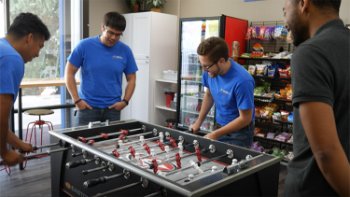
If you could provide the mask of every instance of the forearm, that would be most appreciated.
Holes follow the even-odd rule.
[[[65,80],[67,89],[71,96],[74,102],[75,101],[79,99],[79,97],[77,89],[76,81],[74,76],[68,76],[64,78],[66,79]]]
[[[121,98],[127,100],[127,101],[131,101],[129,100],[131,99],[135,89],[136,84],[134,83],[136,82],[131,81],[129,82],[128,82],[126,87],[125,90],[124,98]]]
[[[11,145],[16,148],[19,148],[21,143],[23,142],[13,133],[13,132],[9,130],[7,136],[7,142]]]
[[[323,175],[327,181],[334,189],[340,196],[346,197],[350,196],[350,168],[349,163],[342,148],[335,145],[335,147],[331,147],[331,149],[326,150],[323,152],[314,153],[317,163]]]
[[[77,84],[75,78],[75,73],[77,72],[78,68],[76,68],[70,63],[68,61],[65,70],[65,76],[64,76],[67,89],[71,96],[73,100],[73,101],[77,101],[79,98],[78,92],[77,89]]]
[[[1,120],[0,127],[0,151],[1,157],[6,151],[7,153],[7,141],[8,125],[6,128],[6,126],[2,120]],[[9,124],[7,123],[6,123],[7,125]],[[1,119],[3,118],[0,118],[0,120]]]
[[[332,106],[321,102],[307,102],[299,104],[300,118],[312,151],[313,155],[322,174],[327,181],[338,194],[342,196],[350,196],[349,191],[349,187],[350,183],[349,180],[350,168],[348,160],[341,144],[338,135]]]
[[[249,117],[245,117],[240,115],[240,116],[230,122],[226,125],[222,127],[221,128],[216,130],[215,132],[217,136],[222,136],[234,132],[238,131],[247,126],[251,123],[252,119]]]
[[[8,150],[7,147],[7,142],[9,126],[9,117],[13,104],[13,100],[12,95],[6,95],[0,94],[0,107],[1,105],[0,112],[0,154],[3,155]]]
[[[204,121],[208,113],[213,105],[214,102],[213,101],[212,96],[207,93],[205,93],[201,107],[201,109],[199,113],[199,115],[197,119],[197,122],[198,120],[201,124]]]
[[[136,74],[134,73],[132,74],[126,75],[127,83],[126,87],[125,88],[124,97],[121,99],[126,99],[124,100],[130,101],[130,99],[131,99],[135,89],[136,85]]]

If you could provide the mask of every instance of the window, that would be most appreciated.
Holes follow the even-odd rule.
[[[11,24],[14,19],[19,13],[26,12],[30,12],[37,15],[47,26],[51,34],[51,38],[46,42],[38,57],[25,64],[25,73],[23,81],[45,80],[58,78],[62,78],[64,74],[64,69],[66,62],[66,57],[70,54],[72,46],[81,39],[81,19],[80,15],[83,1],[69,0],[0,0],[0,10],[2,5],[6,9],[4,4],[8,3],[7,12],[1,12],[1,14],[8,13],[8,17]],[[58,105],[67,103],[66,90],[64,86],[56,87],[44,87],[22,88],[22,109]],[[43,117],[45,120],[50,121],[55,125],[60,125],[64,127],[67,120],[71,113],[71,109],[56,109],[54,114]],[[29,122],[37,120],[37,116],[30,116],[23,114],[22,128],[25,130]],[[18,113],[15,117],[15,130],[18,130]],[[0,22],[5,21],[5,16],[0,15]],[[15,109],[18,109],[19,98],[14,105]]]
[[[43,0],[9,0],[9,14],[10,24],[19,13],[24,12],[30,12],[39,16],[39,17],[47,26],[51,34],[51,38],[46,42],[44,47],[41,51],[39,56],[26,64],[26,70],[24,78],[26,79],[59,78],[60,74],[59,63],[59,44],[60,40],[59,23],[59,7],[58,0],[49,0],[51,1]]]
[[[6,24],[7,24],[6,15],[6,1],[4,0],[0,0],[0,38],[4,37],[5,35],[5,30],[7,29]]]

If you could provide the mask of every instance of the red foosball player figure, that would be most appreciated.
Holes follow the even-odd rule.
[[[159,140],[157,140],[157,143],[161,150],[164,151],[165,151],[165,147],[163,143]]]
[[[158,172],[158,164],[155,158],[153,160],[152,158],[153,170],[155,174]]]
[[[172,147],[177,148],[176,140],[174,138],[170,137],[169,141]]]
[[[197,156],[198,162],[202,162],[201,151],[199,147],[199,146],[195,148],[195,152]]]
[[[180,169],[181,167],[181,158],[179,153],[177,153],[175,154],[177,167],[178,168]]]
[[[135,150],[131,145],[129,148],[130,154],[131,154],[134,159],[135,157]]]
[[[147,153],[150,155],[150,148],[146,143],[144,144],[143,145],[143,146]]]
[[[115,149],[112,151],[112,154],[117,158],[121,157],[120,156],[119,152]]]

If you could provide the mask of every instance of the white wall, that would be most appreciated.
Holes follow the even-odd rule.
[[[343,19],[343,20],[346,24],[350,24],[350,0],[342,0],[342,2],[340,10],[340,18]]]
[[[167,0],[167,2],[162,10],[165,13],[176,15],[180,18],[212,16],[218,16],[223,14],[240,18],[246,19],[249,21],[259,21],[263,20],[266,21],[283,20],[283,16],[282,9],[284,4],[284,0],[263,0],[255,2],[250,2],[246,3],[241,0]],[[103,15],[109,11],[116,11],[121,13],[125,13],[129,12],[124,0],[89,0],[89,22],[90,26],[89,31],[89,35],[96,35],[100,33],[100,27]],[[342,0],[342,4],[340,10],[340,16],[346,24],[350,24],[350,0]]]
[[[178,16],[180,15],[180,8],[181,0],[167,0],[167,2],[163,8],[162,7],[162,12],[169,14],[175,15]]]
[[[250,2],[246,3],[241,0],[167,0],[167,2],[162,10],[164,13],[176,15],[180,18],[212,16],[218,16],[222,14],[239,18],[246,19],[249,21],[268,21],[283,20],[283,16],[282,9],[284,4],[284,0],[265,0],[254,2]],[[104,14],[110,11],[116,11],[122,13],[128,13],[129,10],[125,3],[125,0],[89,0],[89,35],[91,36],[100,34],[101,32],[100,28]],[[342,0],[342,3],[340,11],[340,16],[346,24],[350,24],[350,0]]]
[[[254,2],[247,2],[247,3],[242,0],[180,0],[180,17],[183,18],[191,17],[214,16],[218,16],[222,14],[239,18],[246,19],[249,21],[266,21],[283,20],[283,16],[282,9],[284,4],[284,0],[265,0]],[[340,12],[340,16],[344,21],[346,23],[350,23],[350,0],[342,0],[342,3]]]
[[[89,0],[89,36],[97,35],[101,33],[101,26],[103,19],[104,14],[111,11],[116,11],[122,14],[123,13],[127,12],[128,9],[126,5],[124,0]]]

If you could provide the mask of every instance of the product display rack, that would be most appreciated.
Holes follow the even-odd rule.
[[[270,104],[275,107],[274,113],[282,111],[290,113],[293,111],[293,108],[291,99],[275,97],[275,94],[280,93],[279,91],[284,88],[289,84],[291,84],[291,78],[281,78],[278,74],[273,77],[268,77],[266,73],[261,76],[253,75],[256,87],[268,84],[269,93],[265,95],[255,95],[254,100],[256,108],[255,127],[254,145],[260,146],[259,150],[283,158],[282,163],[287,163],[291,157],[291,153],[293,149],[293,144],[291,139],[281,140],[278,135],[283,135],[292,136],[293,123],[285,119],[273,119],[271,115],[262,116],[256,111],[264,107],[268,108]],[[282,51],[292,51],[293,47],[284,40],[279,39],[269,40],[250,39],[248,42],[247,51],[251,52],[255,44],[258,43],[262,45],[264,49],[264,54],[276,54]],[[255,65],[270,62],[270,64],[278,64],[282,66],[290,65],[290,58],[274,58],[266,56],[260,57],[252,57],[242,56],[237,60],[248,69],[248,65]],[[279,21],[260,21],[258,22],[251,22],[251,26],[266,26],[283,25],[283,22]]]
[[[267,118],[255,116],[255,127],[261,129],[261,133],[263,133],[264,137],[255,134],[254,141],[259,143],[263,147],[265,152],[273,154],[275,149],[279,149],[281,154],[276,155],[284,158],[285,163],[289,160],[283,156],[285,156],[292,151],[293,147],[292,142],[282,141],[276,140],[275,137],[280,134],[284,132],[292,134],[293,123],[291,122],[280,120],[273,120],[272,117]],[[292,112],[293,109],[291,100],[287,99],[279,98],[275,98],[274,95],[268,96],[261,96],[255,95],[254,99],[256,107],[260,107],[273,103],[278,106],[276,111],[284,110],[285,111]],[[285,78],[282,79],[278,78],[271,78],[264,76],[253,76],[254,80],[255,78],[256,87],[264,83],[269,83],[271,90],[278,92],[278,90],[285,87],[286,85],[291,83],[291,78]],[[277,63],[286,65],[290,63],[290,59],[283,59],[261,58],[239,58],[239,60],[245,60],[247,64],[255,64],[260,63],[263,61],[268,61],[272,63],[272,64]],[[274,133],[273,137],[271,137],[271,133]],[[281,153],[283,150],[283,155]]]

